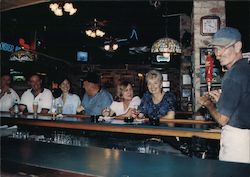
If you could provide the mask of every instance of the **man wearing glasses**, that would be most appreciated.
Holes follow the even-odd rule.
[[[205,106],[213,117],[222,127],[219,160],[228,161],[250,163],[250,88],[250,66],[247,59],[242,58],[242,54],[241,49],[242,49],[241,34],[236,28],[226,27],[216,32],[210,45],[214,47],[216,57],[222,66],[227,68],[228,71],[225,74],[222,81],[222,92],[216,91],[212,91],[205,94],[200,100],[201,105]]]

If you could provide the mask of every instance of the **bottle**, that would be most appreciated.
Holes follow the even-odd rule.
[[[51,109],[52,117],[55,117],[56,116],[57,108],[56,102],[54,98],[52,101],[52,105]]]
[[[14,107],[13,105],[14,109],[14,114],[17,115],[19,114],[19,106],[17,98],[14,103]]]
[[[187,111],[192,112],[193,111],[192,106],[192,102],[190,97],[188,97],[187,107]]]

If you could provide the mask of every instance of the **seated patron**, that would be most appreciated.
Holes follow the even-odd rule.
[[[20,99],[17,93],[10,87],[12,78],[11,79],[11,75],[7,73],[3,73],[1,77],[1,82],[0,99],[0,111],[10,111],[10,110],[13,106],[15,102],[19,103],[20,101]]]
[[[163,88],[163,77],[161,73],[155,70],[150,70],[146,75],[146,80],[148,91],[144,94],[140,104],[139,109],[141,113],[139,114],[139,118],[144,118],[145,116],[149,118],[153,118],[160,119],[158,118],[174,119],[175,117],[175,112],[176,98],[174,94],[170,92],[164,92],[162,86]]]
[[[31,89],[29,89],[22,94],[20,103],[19,108],[21,112],[23,112],[27,109],[28,112],[33,112],[33,102],[37,102],[38,104],[38,113],[48,113],[51,107],[52,103],[52,98],[53,98],[52,94],[50,90],[42,87],[42,80],[38,74],[34,74],[30,76],[29,83],[31,87]]]
[[[111,105],[110,106],[110,110],[105,109],[103,112],[103,115],[106,116],[118,115],[122,116],[129,117],[132,115],[132,110],[140,105],[141,101],[139,97],[138,96],[134,96],[133,88],[131,83],[127,81],[124,81],[120,83],[117,88],[117,96],[119,100],[120,101],[113,101]]]
[[[63,107],[62,113],[65,114],[75,114],[79,111],[76,110],[82,111],[81,106],[81,102],[79,96],[75,94],[70,93],[71,89],[71,85],[69,79],[66,77],[64,77],[59,80],[59,87],[61,91],[61,95],[57,98],[55,99],[55,103],[56,105],[61,104]]]
[[[111,104],[113,100],[112,96],[109,92],[104,89],[101,88],[100,84],[100,80],[98,75],[94,72],[88,72],[83,82],[83,88],[85,89],[85,93],[83,97],[82,104],[85,110],[85,114],[90,115],[101,115],[104,108],[109,107]]]

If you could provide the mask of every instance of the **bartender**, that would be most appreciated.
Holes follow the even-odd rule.
[[[222,92],[220,95],[218,91],[213,91],[207,92],[204,96],[200,98],[200,103],[207,108],[212,116],[222,127],[219,159],[225,161],[239,162],[246,163],[250,163],[250,111],[249,107],[250,99],[250,66],[248,63],[247,59],[242,58],[241,48],[242,50],[241,34],[236,28],[226,27],[216,32],[211,43],[215,50],[215,54],[221,65],[227,68],[228,70],[225,74],[222,81]],[[218,100],[216,105],[212,102]]]

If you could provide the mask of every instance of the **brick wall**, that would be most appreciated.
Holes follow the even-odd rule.
[[[211,15],[215,15],[220,17],[221,23],[220,28],[221,26],[221,28],[225,26],[225,0],[216,0],[218,1],[212,0],[194,0],[193,3],[193,52],[192,56],[193,64],[193,70],[194,72],[193,77],[194,96],[195,110],[199,109],[198,101],[200,97],[200,48],[206,47],[210,40],[211,40],[212,36],[202,36],[200,33],[200,18],[204,16]]]

